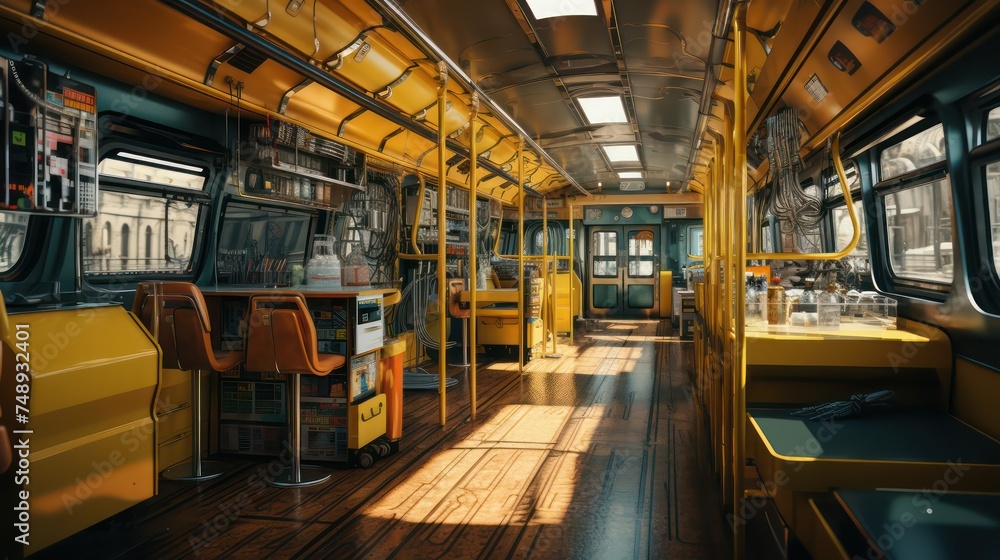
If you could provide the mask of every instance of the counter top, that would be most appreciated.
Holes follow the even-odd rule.
[[[269,293],[282,294],[293,292],[299,292],[308,298],[343,298],[369,296],[388,295],[397,293],[397,288],[379,288],[368,286],[353,286],[334,288],[307,285],[275,288],[268,288],[261,286],[245,286],[241,285],[227,286],[221,286],[201,287],[202,293],[206,295],[225,296],[246,296]]]

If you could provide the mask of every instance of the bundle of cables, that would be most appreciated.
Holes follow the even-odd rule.
[[[799,153],[800,145],[800,135],[799,122],[795,109],[785,108],[766,120],[767,149],[770,172],[772,179],[770,191],[769,210],[780,222],[784,233],[808,234],[817,230],[824,215],[820,196],[810,196],[800,185],[799,175],[802,165]]]
[[[413,330],[418,341],[426,347],[431,348],[440,348],[438,340],[432,336],[427,327],[427,314],[429,302],[437,299],[437,284],[438,278],[434,268],[429,265],[434,263],[421,263],[421,267],[416,272],[412,280],[403,288],[400,300],[392,319],[392,328],[397,334]],[[445,348],[451,348],[457,344],[453,341],[446,341]]]
[[[895,394],[890,390],[882,390],[867,394],[856,394],[846,401],[837,401],[803,408],[791,414],[807,416],[809,420],[832,420],[854,416],[860,416],[873,408],[890,406]]]
[[[371,270],[371,280],[373,284],[389,284],[393,281],[394,268],[397,255],[399,226],[401,219],[401,211],[396,194],[399,187],[399,177],[395,174],[369,169],[366,173],[367,190],[353,192],[345,210],[346,214],[350,216],[360,236],[365,256]]]

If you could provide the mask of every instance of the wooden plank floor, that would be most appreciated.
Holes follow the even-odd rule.
[[[480,368],[478,379],[478,416],[471,420],[466,374],[456,369],[460,384],[448,392],[448,426],[438,426],[437,393],[406,391],[403,441],[399,452],[367,470],[336,468],[331,483],[294,490],[269,488],[261,482],[269,464],[239,460],[223,478],[198,485],[161,482],[161,495],[105,525],[83,532],[37,555],[42,558],[253,558],[257,559],[346,558],[660,558],[695,559],[728,557],[728,534],[694,437],[694,411],[688,386],[691,344],[664,335],[666,323],[605,321],[578,336],[576,345],[560,344],[561,358],[535,359],[520,377],[515,364],[499,362]]]

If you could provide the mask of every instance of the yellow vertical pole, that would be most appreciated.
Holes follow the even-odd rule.
[[[568,281],[569,289],[569,300],[570,304],[569,315],[569,338],[571,345],[574,340],[574,315],[575,309],[574,296],[575,280],[574,263],[575,241],[574,219],[573,215],[574,209],[574,205],[568,205],[569,211],[568,221],[569,227],[569,277]]]
[[[439,320],[439,409],[439,420],[442,427],[446,426],[446,388],[447,366],[446,344],[447,334],[446,253],[446,222],[445,217],[447,178],[447,168],[446,147],[447,133],[443,127],[446,121],[448,73],[446,63],[439,62],[438,119],[438,226],[437,265]]]
[[[734,159],[735,222],[734,241],[737,245],[734,257],[742,270],[746,261],[746,224],[747,218],[746,205],[746,95],[746,3],[740,2],[736,7],[734,20],[735,58],[733,137]],[[735,342],[736,358],[734,366],[734,473],[734,559],[741,560],[745,554],[745,527],[741,515],[741,500],[743,496],[743,469],[745,450],[746,382],[745,331],[745,287],[742,274],[736,286],[737,307],[735,320],[736,324]]]
[[[519,136],[517,152],[518,200],[518,222],[517,239],[518,273],[517,281],[518,293],[518,327],[519,331],[518,346],[518,372],[523,374],[525,335],[525,325],[524,247],[523,235],[524,231],[524,164],[523,153],[524,139]]]
[[[543,267],[542,277],[544,280],[545,291],[543,293],[543,299],[545,312],[544,315],[545,330],[551,330],[554,338],[555,332],[552,322],[553,310],[550,304],[549,295],[552,289],[549,270],[548,232],[547,221],[547,199],[543,198],[542,203],[543,233],[542,261]],[[548,353],[548,341],[547,335],[543,341],[543,354]]]
[[[559,312],[558,299],[558,280],[559,256],[553,250],[552,261],[552,314],[553,326],[552,330],[553,334],[553,353],[558,353],[557,342],[558,344],[558,316]]]
[[[469,145],[470,156],[469,179],[470,220],[469,225],[469,252],[470,306],[469,338],[472,349],[470,356],[470,371],[469,375],[470,389],[470,411],[472,419],[476,419],[477,409],[477,300],[478,248],[477,195],[478,168],[476,134],[476,121],[478,117],[479,100],[478,95],[475,91],[472,95],[472,109],[470,114],[469,131],[470,136]]]

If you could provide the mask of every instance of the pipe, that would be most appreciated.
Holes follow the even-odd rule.
[[[470,368],[469,374],[470,392],[470,410],[471,418],[475,421],[477,414],[477,353],[475,349],[478,345],[477,336],[477,327],[478,249],[477,190],[478,167],[477,162],[477,139],[476,121],[479,109],[479,96],[473,92],[469,124],[469,132],[470,136],[469,145],[470,152],[469,187],[469,251],[470,305],[469,338],[474,346],[469,362]]]
[[[281,65],[297,73],[322,85],[367,110],[430,141],[438,141],[438,132],[413,120],[410,116],[402,113],[370,96],[344,81],[258,35],[246,27],[228,19],[215,10],[194,0],[164,0],[167,4],[196,21],[240,43],[252,46],[266,56]],[[516,181],[511,175],[489,160],[479,162],[483,167],[512,184]],[[468,157],[468,150],[458,142],[446,139],[446,148],[459,155]],[[555,166],[556,171],[568,177],[566,173],[561,167]],[[543,150],[540,153],[547,162],[551,160]],[[442,60],[446,63],[455,64],[448,60]]]
[[[419,247],[417,241],[419,227],[420,229],[423,205],[426,183],[421,173],[416,174],[419,184],[419,188],[413,227],[411,230],[411,244],[415,255],[422,255],[422,252]]]
[[[491,114],[501,120],[505,125],[534,151],[558,173],[564,177],[571,185],[587,197],[592,194],[585,189],[552,158],[540,145],[533,141],[528,133],[494,101],[465,73],[463,69],[448,57],[405,12],[401,7],[391,0],[373,0],[372,4],[393,22],[407,38],[414,41],[424,51],[447,65],[450,72],[470,91],[484,100]]]
[[[442,427],[446,426],[446,413],[447,350],[446,345],[447,334],[446,275],[446,211],[447,166],[446,149],[447,137],[443,126],[438,128],[438,170],[439,174],[438,193],[438,243],[437,260],[439,323],[439,388],[439,420]],[[439,124],[445,122],[447,107],[448,70],[443,64],[439,64],[438,119]]]
[[[517,151],[518,171],[518,236],[517,243],[518,275],[517,279],[518,295],[518,318],[519,332],[518,345],[519,349],[517,361],[519,373],[523,373],[524,357],[524,347],[526,340],[525,318],[524,255],[524,185],[523,181],[524,173],[524,160],[523,155],[524,137],[519,135]]]
[[[732,190],[735,197],[733,241],[735,252],[732,256],[740,271],[744,270],[746,259],[747,198],[746,141],[746,3],[740,3],[735,12],[734,27],[735,49],[734,110],[733,131],[734,165],[736,176]],[[744,274],[733,274],[731,280],[735,285],[735,346],[734,383],[735,397],[733,405],[734,432],[733,436],[734,468],[734,498],[733,510],[736,521],[734,531],[734,559],[741,560],[745,555],[745,523],[740,523],[743,507],[743,483],[746,446],[746,372],[745,339],[745,287]]]
[[[701,96],[699,103],[699,112],[692,139],[691,149],[681,192],[686,192],[688,182],[692,176],[693,170],[702,142],[711,112],[712,95],[718,82],[715,69],[722,65],[725,53],[725,48],[729,32],[729,28],[737,0],[721,0],[717,18],[713,30],[713,40],[710,46]]]

